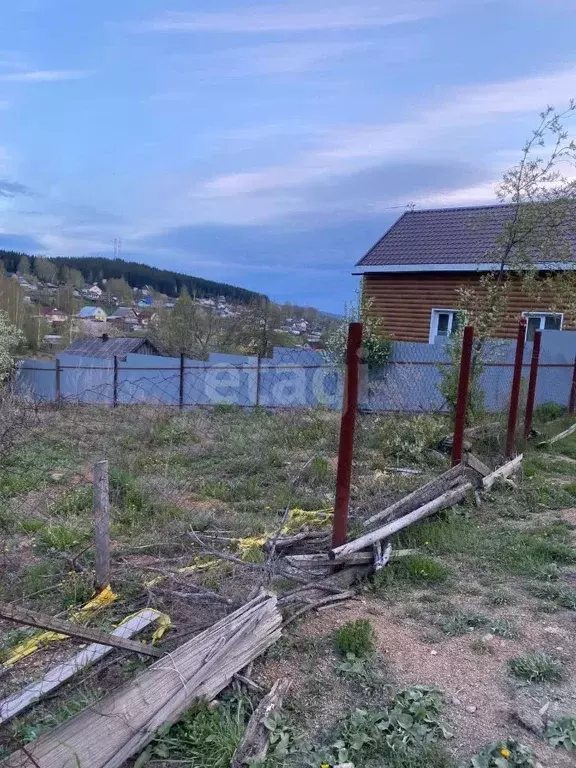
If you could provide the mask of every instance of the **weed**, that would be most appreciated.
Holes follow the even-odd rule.
[[[77,547],[88,539],[88,534],[75,528],[70,527],[63,525],[57,525],[53,526],[45,526],[36,534],[36,549],[40,552],[44,552],[52,550],[69,550]]]
[[[424,555],[412,555],[391,562],[387,567],[376,572],[374,576],[372,585],[375,592],[378,593],[395,585],[407,583],[417,585],[429,583],[441,583],[446,581],[452,573],[449,569],[437,561]]]
[[[530,747],[523,745],[512,739],[508,739],[505,741],[493,742],[485,746],[471,761],[471,768],[533,768],[535,764],[534,761],[534,753]]]
[[[528,587],[529,592],[534,596],[538,598],[550,601],[556,605],[556,606],[572,610],[576,610],[576,589],[571,588],[557,584],[533,584]]]
[[[377,660],[369,660],[365,657],[358,657],[351,653],[348,653],[344,661],[338,662],[335,667],[336,672],[341,676],[347,678],[350,682],[354,683],[365,693],[369,693],[374,694],[383,690],[385,683],[383,671]]]
[[[498,606],[508,605],[514,603],[515,599],[513,595],[509,592],[503,589],[498,588],[491,593],[488,598],[488,603],[493,605]]]
[[[515,639],[519,637],[519,632],[513,621],[506,619],[493,619],[489,625],[489,631],[495,635],[507,639]]]
[[[528,654],[513,658],[508,662],[509,673],[513,676],[531,683],[550,682],[558,682],[562,680],[564,676],[564,671],[562,663],[547,653],[542,651],[537,651],[532,654]]]
[[[78,486],[62,496],[51,505],[50,511],[57,516],[63,516],[88,512],[92,508],[93,500],[93,492],[91,487],[85,486]]]
[[[335,633],[335,644],[338,651],[344,656],[352,655],[358,658],[363,658],[368,656],[374,652],[375,648],[375,637],[374,630],[370,622],[366,618],[344,623]]]
[[[564,717],[555,720],[548,723],[546,729],[545,736],[548,742],[554,747],[561,747],[569,751],[576,751],[576,717]]]
[[[535,407],[533,415],[534,421],[542,423],[552,421],[560,418],[566,414],[566,407],[560,405],[554,402],[545,402],[547,403],[542,403]]]
[[[472,640],[470,646],[472,651],[477,654],[482,655],[489,653],[494,653],[492,646],[486,641],[480,638],[476,638]]]
[[[480,626],[486,625],[488,621],[486,617],[478,614],[463,612],[457,612],[451,615],[441,617],[438,621],[438,624],[444,633],[449,636],[456,636],[465,634]]]
[[[12,722],[11,729],[15,742],[25,744],[35,740],[43,733],[66,721],[76,714],[92,704],[102,695],[103,691],[96,686],[88,692],[68,693],[65,699],[61,700],[58,706],[49,710],[41,706],[34,708],[32,722],[25,716]]]
[[[140,768],[154,758],[161,760],[183,758],[187,763],[205,768],[228,768],[239,741],[243,734],[249,710],[244,699],[232,699],[221,703],[214,711],[210,711],[206,705],[198,705],[188,710],[179,722],[170,728],[161,728],[157,733],[156,738],[135,762],[134,768]]]
[[[381,758],[397,752],[407,757],[408,751],[430,745],[440,739],[450,736],[440,723],[439,717],[442,706],[442,697],[436,689],[430,687],[417,685],[401,691],[384,710],[375,712],[362,709],[355,710],[343,721],[337,741],[331,747],[332,759],[328,762],[365,761],[373,757]],[[403,764],[410,766],[409,762]]]

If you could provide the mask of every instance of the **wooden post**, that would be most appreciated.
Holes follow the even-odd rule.
[[[464,432],[466,424],[466,414],[468,406],[468,398],[471,367],[473,339],[474,339],[474,328],[471,326],[465,326],[463,336],[458,387],[458,393],[452,445],[452,466],[456,466],[462,462],[462,455]]]
[[[576,411],[576,356],[575,356],[573,368],[573,373],[570,393],[569,402],[569,414],[573,416]]]
[[[184,404],[184,388],[185,366],[185,357],[184,353],[180,353],[180,366],[179,389],[179,407],[182,411]]]
[[[109,522],[109,490],[108,461],[104,460],[94,464],[93,483],[93,509],[95,536],[95,588],[98,592],[110,584],[110,545]]]
[[[515,359],[509,410],[507,430],[506,453],[507,457],[510,458],[515,454],[515,435],[519,402],[522,371],[523,356],[525,343],[526,331],[526,319],[524,317],[519,323],[517,337]]]
[[[55,401],[58,405],[61,400],[61,369],[60,362],[58,358],[56,358],[55,363]]]
[[[362,323],[350,323],[348,333],[345,367],[344,396],[343,409],[341,418],[336,485],[336,493],[333,524],[332,541],[332,547],[339,547],[345,543],[347,534],[351,476],[354,444],[354,435],[358,398],[360,361],[359,356],[362,339],[363,327]]]
[[[538,370],[539,361],[540,355],[542,331],[537,330],[534,337],[530,371],[529,384],[526,404],[524,424],[524,437],[526,440],[529,438],[532,426]]]
[[[117,355],[114,355],[113,362],[113,398],[112,407],[116,409],[118,402],[118,359]]]

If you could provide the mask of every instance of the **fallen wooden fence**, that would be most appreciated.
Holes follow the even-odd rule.
[[[55,618],[39,612],[0,602],[0,617],[19,623],[53,631],[63,635],[72,637],[139,653],[158,658],[162,656],[164,652],[154,647],[118,636],[67,621]]]
[[[15,768],[120,768],[128,758],[143,749],[162,725],[176,722],[193,701],[201,698],[212,699],[231,682],[233,676],[261,654],[281,636],[281,617],[275,596],[265,594],[256,598],[149,667],[146,671],[58,727],[9,757],[3,765]]]
[[[437,511],[450,506],[462,500],[473,487],[472,483],[467,482],[445,493],[410,513],[384,526],[365,534],[361,537],[336,548],[330,550],[329,555],[332,560],[338,562],[353,553],[363,550],[405,528],[413,523],[430,515]]]
[[[0,701],[0,724],[4,723],[27,708],[40,699],[66,682],[81,670],[101,659],[113,650],[113,646],[93,643],[66,661],[52,668],[39,680],[28,685],[21,690]],[[143,609],[115,628],[111,634],[112,639],[127,639],[160,618],[163,614],[153,609]]]

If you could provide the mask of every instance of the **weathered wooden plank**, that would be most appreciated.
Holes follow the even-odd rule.
[[[139,653],[158,658],[164,655],[162,651],[152,646],[114,636],[102,631],[86,627],[63,620],[54,618],[45,614],[4,603],[0,603],[0,617],[19,623],[53,631],[72,637]]]
[[[28,685],[16,693],[0,701],[0,724],[5,723],[50,692],[56,689],[82,669],[91,665],[113,651],[113,646],[93,643],[67,661],[54,667],[47,672],[42,679]],[[111,635],[116,638],[128,639],[158,619],[163,614],[153,609],[144,609],[113,630]]]
[[[463,463],[467,466],[473,469],[477,472],[483,477],[489,475],[492,471],[490,468],[473,454],[470,452],[466,452],[464,455]]]
[[[291,680],[281,678],[276,681],[267,695],[261,700],[251,716],[243,736],[230,764],[230,768],[242,768],[255,762],[264,760],[268,751],[270,733],[263,722],[281,709],[284,699],[291,685]]]
[[[370,528],[377,522],[394,520],[410,512],[437,497],[442,493],[460,482],[463,469],[461,464],[451,468],[438,477],[432,480],[390,505],[386,508],[367,519],[364,523],[364,528]]]
[[[376,542],[387,538],[398,531],[425,517],[429,516],[435,512],[461,501],[474,486],[471,482],[467,482],[445,493],[410,513],[379,528],[365,534],[359,538],[345,544],[340,547],[330,550],[329,555],[332,560],[339,562],[341,557],[345,557],[354,552],[360,551],[369,547]]]
[[[513,459],[500,467],[490,474],[485,477],[482,482],[482,490],[489,490],[499,480],[507,478],[517,470],[521,464],[523,459],[523,454],[520,454]]]
[[[105,588],[110,582],[110,555],[109,488],[108,461],[100,461],[94,465],[93,476],[93,506],[95,553],[95,589],[98,591]]]
[[[567,429],[560,433],[547,440],[539,442],[536,447],[540,447],[556,443],[557,442],[573,433],[576,429],[576,423]]]
[[[194,700],[202,698],[210,700],[229,684],[235,674],[260,655],[281,636],[281,616],[277,608],[275,596],[265,594],[256,598],[152,665],[132,681],[122,686],[66,722],[8,758],[4,765],[10,768],[119,768],[128,758],[145,747],[160,726],[175,723]]]

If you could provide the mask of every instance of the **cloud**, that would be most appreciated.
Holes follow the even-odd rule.
[[[351,173],[398,156],[416,157],[431,150],[438,151],[439,142],[444,139],[454,142],[454,133],[471,126],[497,121],[505,117],[539,111],[549,103],[566,103],[570,97],[576,94],[576,67],[572,66],[554,73],[510,81],[469,87],[455,90],[438,105],[418,110],[417,116],[404,121],[333,130],[329,133],[323,146],[302,153],[285,164],[272,165],[256,171],[229,173],[210,179],[199,185],[195,196],[210,198],[223,198],[266,193],[309,185],[325,178]]]
[[[18,196],[29,196],[33,193],[28,187],[17,182],[12,182],[0,179],[0,197],[5,197],[12,198]]]
[[[329,4],[313,9],[299,5],[290,6],[285,4],[279,8],[272,9],[268,6],[251,6],[242,10],[216,13],[168,12],[149,21],[138,24],[135,29],[141,32],[205,32],[230,33],[309,32],[331,30],[345,30],[380,27],[417,21],[437,13],[446,5],[436,0],[405,0],[400,11],[391,7],[389,2],[358,3],[345,5]]]
[[[348,54],[368,50],[373,44],[366,42],[340,42],[290,43],[267,44],[234,48],[211,57],[211,64],[208,68],[208,74],[228,77],[243,77],[253,75],[286,74],[306,72],[335,59],[341,58]]]
[[[13,83],[30,83],[51,82],[80,79],[90,76],[91,72],[79,70],[29,70],[0,74],[0,82]]]

